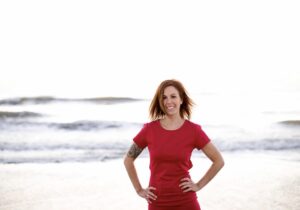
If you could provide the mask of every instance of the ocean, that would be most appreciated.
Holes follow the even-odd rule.
[[[16,97],[0,99],[0,164],[41,163],[86,162],[104,161],[123,157],[131,143],[133,138],[145,122],[149,122],[148,109],[151,99],[146,99],[126,97],[109,97],[77,98],[42,96],[36,97]],[[245,153],[275,155],[281,158],[300,162],[300,92],[277,92],[255,94],[247,93],[200,93],[191,98],[196,102],[191,120],[201,125],[204,130],[221,152],[228,153]],[[203,154],[195,152],[195,156]],[[144,157],[148,152],[143,152]]]

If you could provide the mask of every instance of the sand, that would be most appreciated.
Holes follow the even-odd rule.
[[[0,210],[7,210],[128,210],[138,210],[147,209],[146,201],[137,196],[130,182],[123,165],[122,158],[103,162],[42,164],[0,164]],[[300,210],[300,162],[283,159],[275,156],[246,154],[224,154],[225,166],[213,181],[197,194],[202,210]],[[211,163],[205,158],[197,157],[192,160],[194,164],[191,174],[194,180],[199,179]],[[149,158],[139,158],[136,163],[141,182],[146,187],[149,175],[148,165]]]

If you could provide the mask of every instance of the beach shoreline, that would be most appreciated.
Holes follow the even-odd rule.
[[[122,159],[115,159],[102,162],[72,163],[56,163],[40,164],[36,163],[18,164],[0,164],[0,210],[35,210],[39,209],[48,210],[77,210],[81,209],[90,210],[111,210],[147,209],[147,203],[136,195],[124,168]],[[229,154],[224,154],[225,166],[212,182],[197,193],[200,204],[203,210],[283,210],[293,210],[300,209],[300,199],[298,195],[300,188],[300,162],[281,159],[270,155],[244,154]],[[205,173],[211,162],[203,157],[194,157],[192,160],[194,165],[190,172],[193,179],[198,179]],[[136,164],[141,183],[146,187],[149,177],[149,158],[137,158]]]

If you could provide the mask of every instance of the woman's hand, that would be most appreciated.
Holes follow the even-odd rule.
[[[182,192],[194,191],[196,192],[200,190],[199,186],[195,183],[189,178],[184,178],[180,180],[182,182],[179,185],[179,187],[184,191]]]
[[[151,186],[145,189],[142,189],[137,192],[139,196],[146,199],[148,203],[152,203],[151,200],[156,200],[157,198],[157,196],[150,190],[156,190],[156,188]]]

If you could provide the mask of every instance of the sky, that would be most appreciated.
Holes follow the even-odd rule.
[[[300,1],[287,0],[217,1],[162,1],[120,0],[100,1],[86,0],[18,1],[0,1],[0,97],[51,95],[52,96],[79,97],[124,96],[150,98],[162,80],[175,78],[182,81],[190,93],[224,92],[241,91],[257,93],[271,91],[300,91]]]

